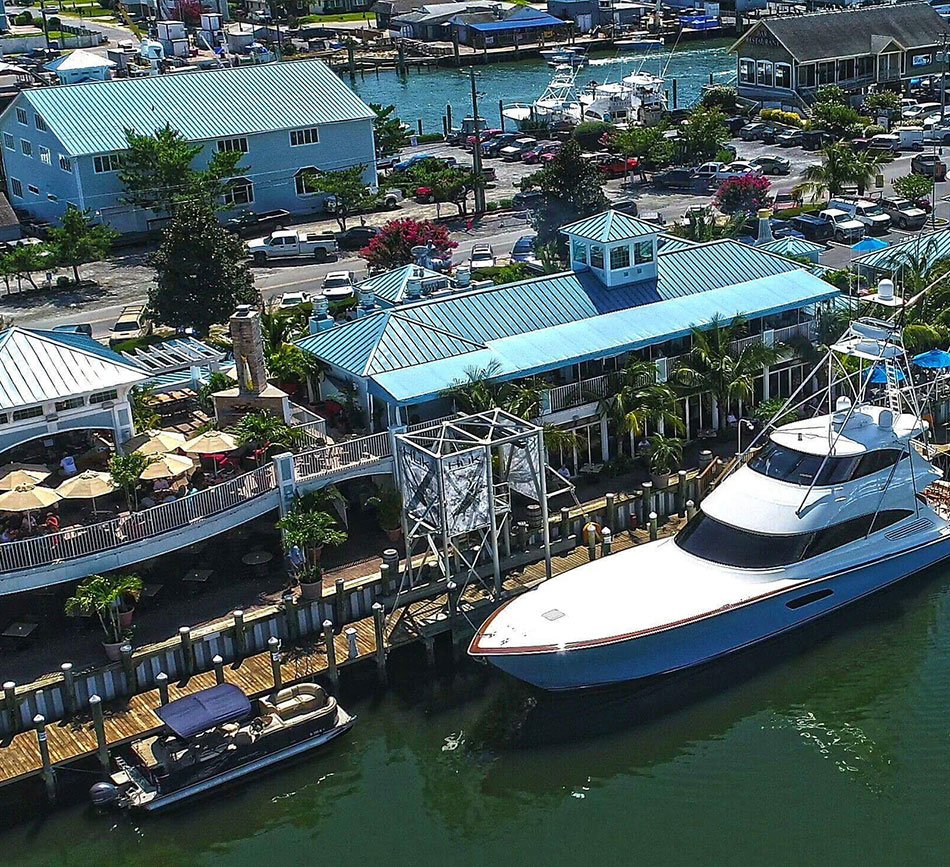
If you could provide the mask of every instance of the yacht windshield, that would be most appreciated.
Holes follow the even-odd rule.
[[[825,486],[839,484],[889,468],[907,454],[899,449],[881,449],[854,456],[840,457],[827,457],[802,453],[771,442],[748,462],[748,467],[754,471],[771,478],[803,486]]]

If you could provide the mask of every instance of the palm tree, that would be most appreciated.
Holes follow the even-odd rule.
[[[853,152],[849,145],[840,142],[829,145],[822,150],[822,164],[808,166],[803,174],[803,182],[796,188],[795,193],[810,192],[816,197],[826,193],[830,196],[839,195],[846,184],[854,180]]]
[[[731,214],[726,221],[719,221],[713,211],[709,208],[689,210],[686,215],[687,223],[673,225],[671,232],[679,237],[698,242],[704,242],[727,238],[737,238],[747,227],[747,220],[744,214]]]
[[[97,616],[106,636],[106,643],[116,644],[123,639],[123,629],[120,618],[123,602],[130,598],[137,598],[142,589],[143,583],[139,576],[126,574],[117,575],[92,575],[82,581],[77,587],[73,596],[65,601],[65,611],[68,615]]]
[[[877,175],[881,173],[884,165],[892,160],[892,156],[888,152],[867,150],[863,152],[852,152],[851,161],[851,175],[849,180],[856,184],[858,195],[863,196],[867,188],[873,184]]]
[[[716,315],[707,329],[692,328],[693,346],[686,359],[674,372],[674,379],[695,394],[708,395],[711,399],[710,409],[718,412],[719,432],[725,433],[728,411],[736,402],[750,403],[754,396],[754,380],[764,367],[774,363],[778,355],[777,350],[759,341],[753,341],[739,348],[735,344],[747,335],[746,320],[738,314],[728,326]]]
[[[289,554],[295,546],[300,550],[302,557],[299,579],[303,585],[318,583],[321,577],[320,559],[324,545],[341,545],[347,540],[347,534],[336,527],[336,519],[327,512],[307,509],[298,501],[294,506],[276,525],[282,532],[284,546]]]
[[[241,445],[256,445],[260,451],[259,461],[269,453],[275,452],[279,449],[293,449],[301,444],[302,437],[299,431],[287,424],[279,417],[267,411],[248,412],[229,430],[234,434]]]
[[[648,427],[657,427],[661,421],[664,428],[679,432],[686,427],[677,412],[675,392],[668,384],[657,382],[657,369],[653,362],[636,359],[630,362],[621,373],[619,388],[615,394],[608,397],[602,402],[601,413],[615,420],[619,429],[633,434],[636,439],[644,435]]]

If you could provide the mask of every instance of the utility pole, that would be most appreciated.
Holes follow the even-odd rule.
[[[941,92],[941,122],[944,119],[946,110],[946,86],[947,64],[947,46],[948,38],[945,32],[941,39],[942,46],[941,83],[940,94]]]
[[[474,125],[473,171],[475,175],[474,208],[476,214],[482,213],[486,210],[485,195],[482,176],[482,158],[476,84],[474,67],[470,67],[470,74],[472,105],[472,110]]]

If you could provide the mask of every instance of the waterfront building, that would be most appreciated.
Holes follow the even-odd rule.
[[[305,175],[362,164],[367,185],[377,185],[372,112],[324,63],[314,60],[226,69],[182,75],[168,75],[23,90],[0,115],[0,128],[7,192],[13,206],[38,220],[56,222],[70,204],[93,212],[122,233],[141,232],[160,227],[164,217],[126,202],[119,174],[128,128],[149,133],[168,124],[190,141],[204,146],[195,163],[200,167],[218,150],[241,150],[241,175],[231,179],[224,197],[224,216],[233,216],[249,209],[261,211],[281,208],[298,215],[321,211],[323,197],[305,184]]]
[[[101,81],[110,79],[116,63],[106,58],[88,51],[80,49],[67,54],[63,55],[44,65],[45,70],[55,73],[61,84],[77,84],[89,81]]]
[[[543,11],[528,7],[488,0],[467,0],[460,2],[415,5],[410,9],[389,16],[387,25],[390,30],[398,31],[404,37],[427,41],[457,42],[477,48],[497,47],[537,41],[541,35],[550,39],[567,23]]]
[[[836,85],[854,94],[856,99],[872,84],[905,89],[912,79],[943,73],[944,69],[941,42],[950,32],[950,27],[932,6],[920,1],[893,5],[765,18],[754,24],[730,49],[737,57],[737,85],[740,96],[771,105],[797,107],[810,101],[820,86]]]
[[[334,390],[353,387],[375,428],[435,418],[452,410],[443,391],[478,370],[496,381],[541,377],[549,384],[542,401],[541,420],[576,431],[579,443],[577,454],[553,456],[574,468],[608,459],[616,450],[618,433],[601,414],[600,399],[610,394],[618,372],[634,357],[655,361],[659,380],[666,380],[681,357],[690,350],[692,328],[708,326],[718,315],[727,323],[740,313],[748,320],[749,339],[775,345],[813,336],[816,307],[840,293],[795,261],[733,240],[662,245],[658,227],[612,210],[564,227],[570,250],[570,270],[498,286],[439,294],[394,306],[364,305],[358,319],[337,326],[321,311],[311,323],[312,334],[297,343],[327,366],[323,397],[331,397]],[[780,362],[756,378],[755,400],[789,395],[808,371],[791,349]],[[717,425],[702,395],[679,399],[689,438]]]
[[[588,33],[601,26],[634,26],[639,24],[642,17],[655,9],[654,5],[641,3],[606,0],[547,0],[547,11],[552,15],[563,20],[572,22],[579,33]]]

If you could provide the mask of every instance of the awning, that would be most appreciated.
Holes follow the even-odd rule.
[[[156,714],[175,735],[184,738],[188,738],[226,722],[239,720],[251,714],[251,704],[247,696],[236,686],[226,683],[217,685],[169,703],[157,709]]]
[[[516,17],[504,20],[478,23],[474,22],[466,25],[469,29],[479,32],[499,32],[532,29],[547,29],[566,26],[567,22],[547,14],[543,13],[535,17],[525,18]]]

